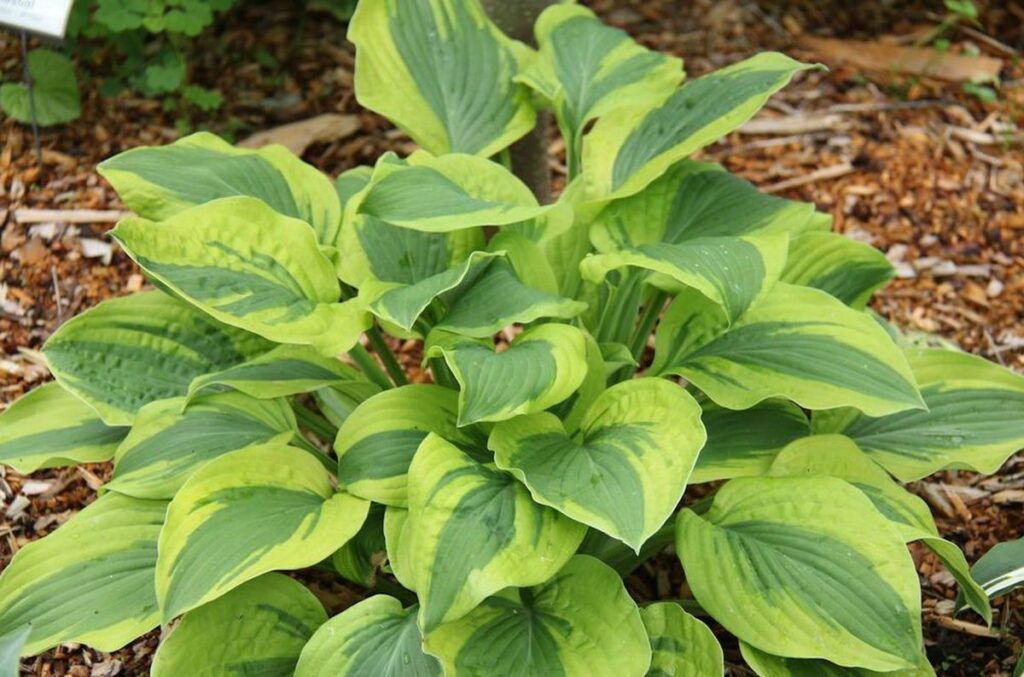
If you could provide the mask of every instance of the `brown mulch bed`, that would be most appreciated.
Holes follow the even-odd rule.
[[[798,113],[831,119],[811,132],[767,134],[736,133],[701,154],[785,197],[812,201],[834,216],[837,230],[879,246],[896,266],[900,277],[875,300],[874,309],[902,327],[938,335],[1024,373],[1024,168],[1020,146],[980,143],[1002,125],[1024,126],[1024,87],[1020,62],[963,33],[951,34],[953,51],[977,46],[984,54],[1005,58],[1005,86],[998,101],[984,103],[953,86],[888,73],[868,76],[844,65],[804,76],[771,101],[761,117],[784,120]],[[12,216],[16,208],[117,209],[121,205],[93,166],[103,158],[136,145],[165,143],[177,137],[176,119],[156,102],[124,94],[111,101],[99,98],[96,81],[85,84],[82,120],[43,132],[44,165],[36,168],[29,131],[5,118],[0,125],[0,408],[49,377],[36,352],[60,322],[104,299],[138,290],[144,279],[121,251],[102,247],[110,224],[18,224]],[[378,116],[358,109],[351,90],[353,55],[341,25],[328,21],[304,21],[297,33],[296,8],[282,0],[234,9],[196,48],[196,81],[223,90],[227,104],[208,121],[208,129],[240,138],[250,132],[328,112],[359,115],[358,134],[309,148],[304,157],[333,176],[351,166],[370,163],[384,150],[408,148],[408,140]],[[821,57],[800,46],[804,33],[871,40],[912,34],[941,11],[941,3],[845,3],[637,0],[595,0],[588,4],[648,45],[685,57],[691,77],[765,49],[779,49],[811,61]],[[996,627],[1007,629],[1002,639],[975,636],[977,617],[950,615],[956,586],[931,555],[915,550],[925,596],[925,628],[929,657],[941,675],[1008,675],[1024,634],[1021,594],[996,604]],[[993,479],[962,472],[943,472],[911,487],[931,503],[943,535],[961,545],[972,562],[997,542],[1024,535],[1024,516],[1019,504],[1024,460],[1017,456]],[[79,469],[41,471],[27,479],[8,469],[0,481],[0,568],[18,548],[54,529],[91,500],[110,467],[100,463]],[[37,675],[144,675],[160,634],[156,632],[112,655],[66,645],[26,664]],[[1021,52],[1024,47],[1024,10],[1018,2],[990,3],[978,30]],[[653,595],[678,594],[679,566],[644,567],[629,580],[632,588]],[[11,33],[0,33],[0,80],[16,79],[20,64],[17,43]],[[316,579],[324,597],[352,594]],[[270,56],[252,64],[238,59],[260,47]],[[726,645],[727,661],[740,664],[735,645]],[[812,181],[806,178],[824,167],[835,173]]]

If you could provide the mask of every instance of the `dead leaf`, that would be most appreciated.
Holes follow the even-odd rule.
[[[314,143],[334,141],[348,137],[360,129],[361,125],[357,116],[353,115],[324,114],[309,119],[272,128],[255,134],[240,142],[237,146],[255,149],[271,144],[283,145],[300,157],[306,149]]]

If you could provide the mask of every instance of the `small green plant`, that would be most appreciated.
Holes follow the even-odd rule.
[[[959,582],[966,605],[990,623],[989,601],[957,546],[941,538],[925,503],[899,485],[951,466],[992,473],[1024,443],[1024,377],[956,350],[913,347],[865,311],[867,300],[894,275],[881,253],[835,233],[812,205],[766,195],[718,166],[689,157],[743,124],[797,73],[814,67],[773,52],[762,54],[683,84],[681,61],[644,49],[576,4],[550,6],[536,23],[537,51],[501,35],[474,0],[362,0],[352,21],[358,99],[405,130],[423,149],[403,158],[390,153],[331,181],[281,148],[239,150],[206,133],[118,155],[100,168],[135,215],[120,222],[113,235],[158,288],[101,304],[62,325],[43,349],[56,380],[29,393],[0,416],[0,459],[21,471],[114,458],[114,475],[97,500],[48,536],[21,549],[0,578],[0,632],[24,656],[73,640],[111,651],[159,625],[181,620],[158,648],[152,674],[377,675],[722,675],[724,655],[711,629],[684,608],[708,615],[739,640],[746,661],[760,675],[860,673],[932,674],[923,650],[920,583],[906,544],[916,540],[934,552]],[[552,108],[569,149],[569,184],[554,204],[542,204],[495,158],[534,126],[537,106]],[[693,599],[633,599],[622,577],[673,544]],[[368,598],[331,616],[293,571],[315,567],[367,589]],[[384,334],[419,343],[431,383],[412,383]],[[687,485],[713,483],[717,490],[681,509]]]
[[[75,119],[80,115],[80,96],[72,62],[65,56],[52,50],[39,48],[28,52],[28,71],[32,81],[32,92],[26,83],[11,82],[0,85],[0,108],[9,116],[21,123],[30,123],[34,119],[41,127],[65,123]]]

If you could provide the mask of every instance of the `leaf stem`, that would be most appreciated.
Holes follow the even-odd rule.
[[[383,336],[377,326],[373,326],[366,332],[370,343],[374,350],[381,359],[387,372],[396,386],[408,385],[408,381],[402,367],[394,353],[385,341]]]
[[[348,353],[353,360],[368,379],[383,389],[389,389],[394,386],[386,374],[366,349],[365,347],[358,343]]]
[[[314,456],[330,473],[335,474],[337,470],[337,466],[335,462],[303,436],[301,432],[296,432],[293,438],[300,449]]]
[[[304,405],[297,401],[293,401],[292,408],[300,425],[311,431],[321,439],[326,442],[333,442],[337,435],[338,429],[334,426],[325,418]]]
[[[639,323],[629,345],[631,353],[639,365],[647,344],[647,340],[662,311],[667,295],[664,291],[656,290],[645,307]]]
[[[406,606],[414,604],[418,602],[416,595],[399,584],[391,581],[391,580],[382,576],[378,575],[375,580],[373,588],[398,599]]]

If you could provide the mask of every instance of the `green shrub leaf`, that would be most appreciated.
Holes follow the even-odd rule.
[[[367,325],[367,317],[357,301],[338,303],[340,291],[331,261],[322,254],[312,231],[302,221],[281,215],[257,199],[246,197],[223,198],[179,213],[159,223],[137,218],[123,219],[112,233],[144,270],[221,322],[245,329],[276,342],[312,345],[327,356],[350,350]]]
[[[198,398],[189,403],[183,398],[175,398],[154,402],[142,408],[136,418],[131,431],[117,449],[113,478],[105,488],[140,498],[171,499],[186,480],[213,458],[250,446],[274,442],[285,444],[296,434],[296,423],[291,408],[283,401],[260,401],[239,393],[228,392]]]
[[[237,391],[258,399],[272,399],[311,391],[327,386],[344,382],[363,381],[359,371],[334,358],[323,356],[313,349],[305,346],[291,345],[281,345],[266,353],[224,370],[198,377],[190,384],[188,396],[192,398],[201,395],[230,390]]]
[[[644,675],[651,662],[650,644],[639,612],[615,571],[590,556],[575,556],[554,578],[534,588],[509,589],[488,599],[463,618],[443,625],[427,635],[424,646],[427,652],[439,658],[447,674],[481,677],[494,674],[494,665],[512,665],[522,677],[549,677],[553,675],[588,675],[596,672],[611,675]]]
[[[167,506],[167,502],[137,499],[111,493],[99,498],[51,534],[20,549],[0,576],[0,636],[19,630],[27,624],[32,628],[22,650],[22,655],[33,655],[67,642],[81,642],[102,651],[114,651],[158,625],[160,618],[154,586],[154,569],[157,558],[157,543]]]
[[[724,674],[724,659],[722,650],[712,631],[704,623],[685,612],[678,604],[671,602],[661,602],[644,607],[640,612],[648,634],[652,653],[652,663],[647,675],[651,677],[662,675],[705,675],[709,677]]]
[[[159,221],[168,219],[187,209],[226,197],[247,196],[259,199],[281,215],[305,221],[312,229],[322,245],[334,245],[341,220],[341,207],[337,194],[326,177],[282,146],[273,145],[255,150],[236,148],[213,134],[200,131],[163,147],[142,147],[127,151],[105,161],[96,168],[111,183],[126,206],[144,218]]]
[[[394,0],[369,0],[360,2],[349,26],[348,37],[357,47],[355,87],[358,103],[387,117],[430,153],[466,153],[490,157],[532,129],[535,117],[526,88],[512,81],[529,54],[526,47],[505,37],[487,17],[477,0],[433,0],[411,3]]]
[[[403,585],[417,591],[421,606],[419,625],[428,633],[439,624],[465,615],[485,598],[509,586],[537,585],[549,579],[572,557],[584,535],[585,527],[533,501],[527,490],[510,475],[478,463],[441,437],[432,434],[423,441],[411,464],[409,476],[409,509],[400,533]]]
[[[981,557],[971,570],[972,577],[980,584],[987,595],[992,598],[1002,596],[1013,590],[1024,586],[1024,538],[994,545],[985,555]]]
[[[876,510],[866,496],[850,484],[834,478],[742,478],[731,480],[719,491],[710,510],[702,517],[687,509],[679,514],[676,548],[697,601],[730,632],[755,647],[794,658],[824,658],[840,665],[886,671],[915,667],[922,650],[920,594],[916,570],[899,531]]]
[[[677,385],[664,380],[649,378],[625,381],[606,390],[590,407],[577,434],[570,437],[557,417],[543,412],[496,424],[489,440],[498,466],[511,472],[528,486],[534,499],[626,543],[635,550],[668,519],[681,497],[699,451],[707,437],[700,421],[700,408],[690,395]]]
[[[748,409],[738,411],[720,407],[711,402],[702,402],[702,421],[707,431],[707,441],[699,455],[689,483],[700,483],[745,476],[753,476],[765,474],[779,451],[788,444],[809,434],[810,422],[799,406],[784,400],[766,400]]]
[[[871,457],[902,481],[913,481],[946,468],[965,468],[988,474],[996,471],[1008,457],[1024,446],[1024,378],[980,357],[945,349],[916,348],[907,350],[906,354],[928,409],[907,411],[874,418],[849,409],[815,413],[812,422],[815,432],[841,433],[851,438]]]
[[[12,631],[0,637],[0,675],[7,677],[20,677],[20,658],[25,644],[31,632],[31,625],[25,625],[24,627]]]
[[[278,444],[254,447],[226,454],[209,462],[185,483],[169,506],[166,525],[160,536],[160,555],[157,563],[156,586],[164,621],[217,598],[241,584],[271,570],[309,567],[328,557],[358,532],[366,517],[369,503],[333,489],[330,477],[319,462],[304,451]]]
[[[91,406],[108,425],[130,425],[137,411],[148,402],[185,395],[193,379],[204,374],[220,371],[268,350],[273,345],[252,334],[221,324],[203,313],[160,292],[153,291],[106,301],[63,324],[45,344],[43,352],[51,371],[62,386]]]
[[[882,253],[873,247],[836,233],[813,232],[804,234],[790,241],[786,267],[782,275],[782,280],[792,284],[808,286],[823,290],[854,308],[863,309],[872,294],[891,280],[896,272]]]
[[[458,414],[458,394],[453,390],[436,385],[416,384],[384,391],[368,399],[356,408],[341,427],[334,445],[339,461],[338,477],[340,485],[353,494],[378,503],[404,507],[407,502],[406,485],[409,466],[421,442],[433,432],[466,450],[486,451],[486,437],[475,425],[459,429],[456,423]],[[477,452],[478,460],[486,459]]]
[[[299,582],[278,573],[268,573],[238,587],[219,598],[186,614],[170,635],[161,641],[153,662],[152,677],[175,677],[188,674],[257,675],[264,677],[291,677],[304,644],[328,618],[319,600]]]
[[[422,637],[416,623],[418,606],[403,609],[399,600],[383,595],[375,595],[352,606],[331,619],[316,632],[303,650],[295,671],[295,677],[341,677],[371,675],[375,677],[439,677],[443,674],[440,665],[435,658],[424,653],[421,647]]]
[[[48,49],[37,48],[28,52],[28,69],[34,83],[32,95],[35,108],[35,118],[40,126],[49,126],[69,122],[78,118],[81,113],[80,96],[73,63],[67,56]],[[29,89],[24,83],[11,82],[0,85],[0,106],[9,116],[22,123],[29,123],[33,120]]]
[[[527,330],[516,337],[505,351],[496,353],[492,344],[451,335],[433,335],[426,357],[443,356],[460,386],[458,425],[462,426],[482,421],[501,421],[520,415],[542,411],[566,399],[582,384],[587,373],[586,342],[583,332],[569,325],[543,324]]]
[[[623,108],[643,108],[656,104],[671,94],[683,79],[682,61],[642,48],[623,31],[605,25],[588,9],[579,5],[557,4],[546,9],[537,20],[535,30],[541,53],[520,76],[521,80],[553,103],[559,126],[570,150],[570,160],[574,173],[578,168],[581,138],[585,125],[593,119]]]
[[[816,435],[793,442],[779,453],[768,472],[775,476],[830,476],[845,480],[861,490],[871,501],[879,512],[898,528],[907,542],[920,541],[935,553],[959,584],[963,595],[971,606],[990,624],[992,616],[989,601],[984,591],[971,576],[964,554],[956,545],[941,538],[930,511],[924,501],[897,484],[886,472],[866,455],[848,438],[838,435]]]
[[[128,428],[107,426],[93,408],[64,389],[57,383],[47,383],[29,392],[0,414],[0,463],[12,466],[20,473],[27,474],[42,468],[105,461],[113,457],[115,449],[128,432]]]
[[[587,194],[594,200],[623,197],[639,192],[673,164],[739,127],[757,112],[770,96],[787,84],[795,73],[815,67],[794,60],[780,53],[765,52],[687,83],[654,109],[629,109],[615,112],[600,119],[584,139],[583,163]]]
[[[771,397],[786,397],[811,410],[850,405],[873,415],[925,408],[906,360],[885,331],[867,314],[852,310],[820,290],[778,283],[767,295],[731,324],[717,306],[692,290],[681,293],[666,312],[656,336],[656,356],[652,372],[682,374],[718,404],[733,409],[745,409]]]

